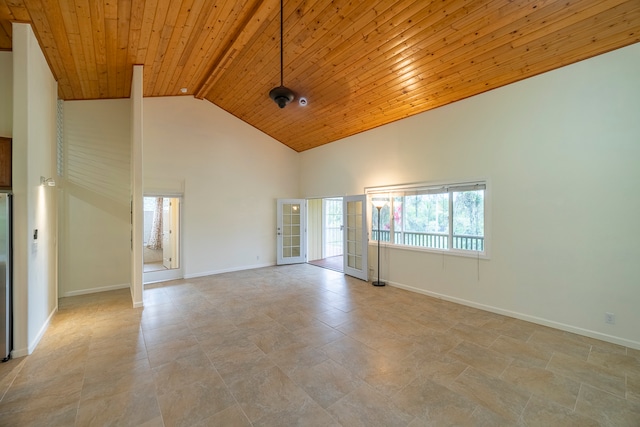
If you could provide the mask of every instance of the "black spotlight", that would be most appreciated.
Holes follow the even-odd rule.
[[[269,93],[270,98],[277,103],[280,108],[284,108],[287,104],[294,100],[295,96],[292,90],[284,86],[280,86],[272,89]]]

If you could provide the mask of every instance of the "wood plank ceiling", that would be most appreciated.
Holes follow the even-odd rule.
[[[268,97],[269,90],[280,84],[279,0],[0,0],[0,49],[11,49],[11,22],[30,22],[59,85],[59,98],[69,100],[129,97],[133,64],[144,64],[144,97],[165,96],[190,95],[210,101],[295,150],[302,151],[587,58],[640,41],[640,0],[437,0],[284,0],[284,84],[309,100],[306,107],[295,101],[281,111]]]

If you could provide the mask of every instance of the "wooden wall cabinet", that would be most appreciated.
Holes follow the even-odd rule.
[[[6,138],[0,137],[0,189],[5,190],[11,189],[12,185],[12,141],[10,138]]]

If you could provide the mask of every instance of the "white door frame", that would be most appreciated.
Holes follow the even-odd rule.
[[[306,224],[307,220],[306,213],[307,202],[306,199],[277,199],[277,227],[276,231],[277,239],[277,265],[281,265],[303,263],[307,262],[307,229]]]
[[[179,252],[178,268],[146,272],[143,272],[143,284],[148,284],[180,279],[184,278],[184,267],[183,235],[184,202],[183,194],[172,192],[156,192],[152,193],[145,193],[143,197],[158,197],[179,199],[178,208],[178,218],[177,243],[176,247]],[[140,246],[144,244],[144,242],[140,242]]]
[[[368,208],[366,195],[362,194],[363,195],[343,196],[343,220],[344,224],[343,231],[343,269],[344,273],[368,282],[368,237],[367,214]],[[349,203],[354,205],[350,212]],[[354,211],[353,209],[357,209],[359,203],[359,210]]]

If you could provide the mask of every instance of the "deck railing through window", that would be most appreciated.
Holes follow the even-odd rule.
[[[442,233],[403,232],[394,232],[394,243],[410,246],[415,246],[439,249],[449,249],[449,235]],[[453,236],[453,249],[478,251],[482,252],[484,249],[484,236],[454,235]],[[381,242],[390,242],[390,230],[373,230],[372,232],[372,240],[377,242],[379,234]]]
[[[341,227],[326,227],[325,232],[324,257],[331,257],[341,255],[343,254],[343,232]]]

